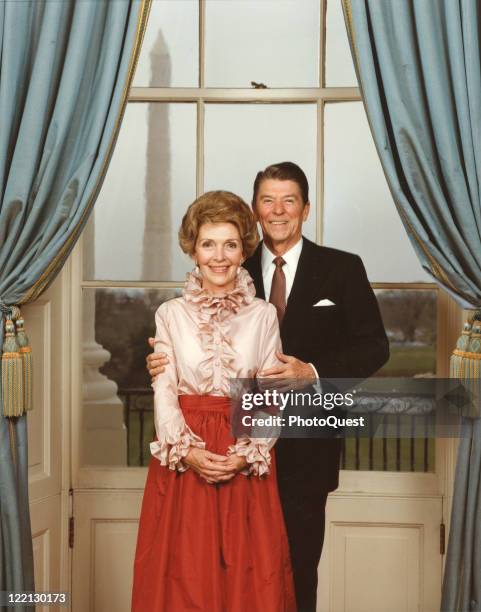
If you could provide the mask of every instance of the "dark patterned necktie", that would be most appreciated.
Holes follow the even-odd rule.
[[[284,272],[282,268],[286,262],[282,257],[278,256],[273,261],[276,267],[273,275],[269,302],[273,304],[276,308],[279,322],[279,326],[281,324],[285,313],[286,305],[286,280]]]

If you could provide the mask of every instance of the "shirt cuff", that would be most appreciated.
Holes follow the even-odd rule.
[[[310,365],[315,375],[316,379],[316,381],[314,385],[313,385],[316,390],[318,393],[322,393],[322,386],[320,382],[319,376],[317,370],[313,364],[314,363],[309,362],[308,365]]]
[[[314,363],[309,362],[308,365],[310,365],[315,375],[316,379],[319,379],[319,376],[317,371],[314,365],[312,364]]]
[[[167,466],[169,469],[181,472],[185,471],[188,467],[183,460],[188,453],[191,447],[195,447],[205,449],[205,442],[198,436],[191,431],[189,427],[185,424],[183,429],[179,432],[165,436],[163,440],[156,440],[150,443],[151,454],[158,459],[163,466]]]
[[[245,457],[248,466],[241,471],[242,474],[247,475],[262,476],[269,473],[269,469],[271,462],[271,458],[268,444],[264,439],[254,440],[247,438],[241,438],[233,445],[228,447],[227,456],[234,454]]]

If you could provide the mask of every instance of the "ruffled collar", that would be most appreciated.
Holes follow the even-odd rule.
[[[244,268],[240,267],[237,275],[234,289],[222,294],[214,295],[202,287],[202,276],[197,268],[187,274],[183,292],[183,298],[198,311],[209,316],[216,315],[220,320],[224,320],[228,315],[237,313],[241,306],[250,304],[253,300],[255,296],[255,289],[253,281],[250,275]]]

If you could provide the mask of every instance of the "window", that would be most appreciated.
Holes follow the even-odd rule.
[[[340,2],[333,0],[303,0],[301,9],[298,0],[184,0],[180,2],[154,1],[136,74],[116,149],[93,214],[83,237],[83,465],[141,465],[147,462],[152,431],[152,399],[144,358],[148,350],[146,338],[154,333],[154,312],[162,301],[178,294],[191,263],[177,245],[177,232],[183,214],[196,195],[213,188],[231,189],[250,202],[255,172],[274,162],[290,159],[305,169],[311,189],[311,211],[304,234],[319,243],[359,253],[375,286],[395,350],[389,368],[397,367],[409,350],[419,352],[419,363],[410,359],[410,375],[434,370],[437,290],[420,267],[394,207],[371,137],[355,78]],[[396,324],[396,313],[408,303],[421,301],[432,312],[431,325],[422,317],[422,332],[410,332]],[[369,461],[356,457],[355,452],[347,455],[345,467],[369,469]],[[429,350],[415,344],[429,341]]]

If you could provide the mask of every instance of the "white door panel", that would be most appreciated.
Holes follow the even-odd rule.
[[[335,493],[330,495],[327,507],[325,542],[319,570],[318,608],[319,612],[432,612],[439,610],[442,572],[442,557],[440,553],[440,525],[442,518],[442,497],[404,497]]]
[[[61,496],[58,494],[30,504],[34,556],[35,588],[36,592],[58,592],[66,589],[62,587],[62,552],[61,548],[62,530]],[[46,612],[50,611],[52,606],[37,606],[37,611]]]
[[[67,281],[69,272],[67,266],[50,288],[36,301],[21,308],[25,320],[26,332],[31,342],[33,358],[33,410],[27,415],[28,433],[28,469],[30,512],[34,552],[35,582],[36,591],[69,591],[68,516],[69,463],[68,414],[69,405],[68,384],[70,377],[68,359],[69,351],[67,334],[69,286]],[[52,608],[39,606],[39,610]]]
[[[143,490],[85,491],[81,490],[74,493],[75,534],[74,539],[73,561],[72,612],[103,612],[108,609],[118,612],[128,612],[130,608],[133,573],[133,564]]]

